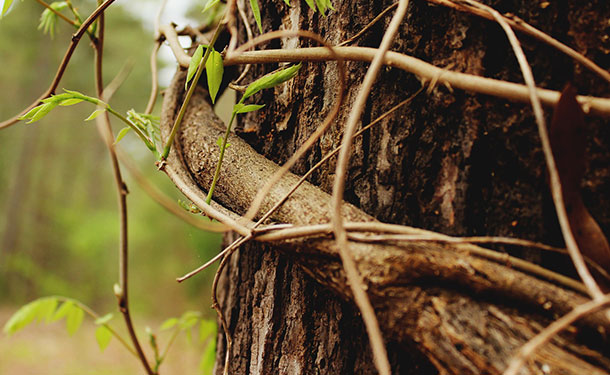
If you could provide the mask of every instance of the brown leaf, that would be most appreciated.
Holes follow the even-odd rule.
[[[569,83],[564,89],[555,110],[550,129],[550,140],[560,179],[566,208],[571,229],[577,243],[582,253],[601,266],[610,273],[610,246],[598,224],[590,214],[584,204],[580,192],[580,183],[585,167],[585,147],[586,143],[584,114],[576,98],[576,89]]]

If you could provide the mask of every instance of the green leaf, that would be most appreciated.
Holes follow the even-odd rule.
[[[258,2],[258,0],[250,0],[250,3],[254,16],[256,22],[260,33],[262,34],[262,28],[261,19],[260,8]]]
[[[41,105],[39,110],[29,119],[31,120],[27,122],[28,124],[39,120],[46,116],[51,110],[58,106],[58,102],[50,102]]]
[[[74,305],[68,312],[66,319],[66,327],[69,335],[73,335],[79,328],[83,320],[84,316],[84,311],[80,308]]]
[[[61,319],[67,315],[74,305],[72,301],[65,301],[60,307],[54,314],[51,318],[52,323]]]
[[[223,142],[223,138],[221,135],[217,140],[217,142],[216,142],[219,147],[222,147]]]
[[[208,1],[202,12],[203,13],[210,9],[212,7],[220,2],[220,0],[208,0]]]
[[[203,56],[203,46],[199,45],[191,58],[188,69],[186,82],[185,83],[185,91],[188,87],[188,84],[191,80],[196,72],[199,65]]]
[[[266,75],[260,78],[253,82],[247,87],[245,92],[242,98],[242,101],[247,98],[264,89],[271,88],[289,80],[295,76],[298,72],[301,67],[301,62],[288,68],[283,69]]]
[[[15,312],[4,326],[3,328],[3,332],[10,335],[22,329],[31,323],[37,318],[41,319],[40,318],[41,313],[40,311],[41,307],[44,307],[42,300],[35,300],[23,306]]]
[[[325,15],[326,9],[326,2],[323,0],[315,0],[316,6],[317,4],[318,9],[321,13],[321,14]]]
[[[122,128],[117,135],[116,139],[114,143],[115,145],[119,143],[122,139],[131,129],[132,128],[128,126],[123,128]]]
[[[96,319],[94,323],[97,325],[103,325],[107,323],[113,318],[113,314],[111,313],[109,313],[105,315],[104,316],[97,319]]]
[[[290,1],[288,0],[284,0],[285,3],[289,6],[290,6]]]
[[[83,99],[77,98],[70,98],[72,99],[67,99],[60,102],[59,105],[62,106],[69,106],[77,104],[83,101]]]
[[[0,18],[4,16],[8,11],[13,1],[14,0],[4,0],[4,4],[2,10],[0,14]]]
[[[177,325],[179,321],[178,318],[170,318],[161,324],[160,329],[161,331],[170,329]]]
[[[200,325],[199,336],[200,342],[203,342],[209,338],[213,339],[214,340],[217,333],[217,326],[215,321],[211,320],[202,320]]]
[[[97,109],[91,113],[85,120],[86,121],[90,121],[94,119],[104,112],[105,112],[105,109]]]
[[[19,117],[19,120],[23,120],[30,119],[41,109],[43,105],[40,105],[33,108],[25,114],[23,116]]]
[[[210,54],[206,62],[206,72],[208,84],[208,87],[212,103],[214,103],[222,81],[224,70],[222,56],[220,53],[213,49],[212,49]]]
[[[47,323],[51,322],[52,318],[54,314],[58,304],[58,300],[53,297],[47,297],[49,298],[44,298],[40,300],[39,305],[37,309],[37,320],[40,321],[44,320],[46,324]]]
[[[209,374],[211,375],[214,368],[216,353],[216,340],[211,340],[209,344],[205,348],[200,364],[200,369],[202,372],[202,374]]]
[[[105,326],[101,324],[96,330],[95,334],[96,340],[100,349],[102,352],[106,349],[110,342],[112,338],[112,334],[110,330]]]
[[[257,105],[255,104],[245,105],[242,103],[238,103],[233,107],[233,112],[237,114],[250,112],[255,111],[264,107],[266,105]]]

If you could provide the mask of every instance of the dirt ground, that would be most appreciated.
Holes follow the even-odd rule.
[[[91,319],[85,319],[79,331],[73,336],[69,336],[65,329],[65,321],[48,324],[34,324],[9,337],[0,332],[0,375],[122,375],[145,374],[140,364],[116,339],[112,340],[106,350],[102,353],[97,345],[94,334],[95,327]],[[202,353],[202,346],[194,339],[193,344],[189,344],[184,336],[176,340],[160,370],[160,374],[198,374],[200,357]],[[16,308],[0,308],[0,328],[4,325]],[[163,332],[158,339],[164,344],[169,337],[169,333]],[[113,326],[122,329],[123,322],[115,317]],[[138,329],[139,339],[144,339],[144,329]],[[152,327],[158,327],[159,322],[146,321]],[[142,328],[141,319],[136,318],[136,324]],[[145,349],[148,349],[148,343],[144,342]]]

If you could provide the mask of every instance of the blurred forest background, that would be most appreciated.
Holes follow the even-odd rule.
[[[58,109],[41,121],[30,125],[22,122],[0,132],[0,304],[0,326],[22,305],[33,299],[48,295],[62,295],[80,300],[100,313],[117,312],[112,286],[117,281],[118,223],[115,192],[107,152],[97,133],[94,121],[83,122],[94,107],[86,103]],[[180,285],[174,279],[196,267],[219,251],[220,235],[203,232],[188,226],[165,211],[147,196],[124,169],[129,190],[130,299],[133,317],[141,339],[145,339],[144,326],[156,328],[160,322],[189,310],[202,311],[206,316],[215,317],[210,305],[209,293],[213,269]],[[26,107],[47,88],[68,45],[74,29],[60,20],[54,38],[37,29],[40,15],[44,8],[34,0],[14,1],[13,9],[0,22],[0,120],[8,119]],[[34,325],[11,337],[0,336],[0,374],[128,374],[140,372],[139,365],[114,341],[102,355],[95,342],[92,321],[86,320],[80,332],[70,338],[62,327]],[[110,82],[126,64],[133,63],[133,70],[109,103],[122,113],[132,108],[143,112],[149,95],[150,83],[149,57],[153,46],[152,18],[161,1],[130,1],[114,3],[108,10],[104,70],[106,83]],[[59,87],[75,90],[94,96],[92,50],[84,36]],[[128,135],[121,143],[152,182],[177,200],[180,195],[166,177],[155,170],[153,157],[133,135]],[[184,344],[185,348],[176,348],[175,371],[198,363],[197,349]],[[181,7],[200,20],[203,3],[192,1],[190,7],[184,7],[185,1],[169,1],[169,7]],[[85,18],[95,6],[94,1],[73,1]],[[123,330],[123,320],[115,318],[113,325]],[[166,62],[166,70],[174,71],[174,64]],[[122,127],[115,123],[114,134]],[[183,350],[192,350],[190,354],[178,353]],[[160,97],[155,113],[160,110]]]

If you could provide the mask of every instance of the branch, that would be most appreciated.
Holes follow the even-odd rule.
[[[351,242],[349,250],[361,274],[385,336],[415,342],[425,354],[442,368],[443,363],[468,362],[469,370],[462,373],[499,373],[505,369],[511,353],[535,335],[540,324],[546,325],[551,314],[564,315],[586,301],[586,297],[505,266],[503,262],[483,259],[473,255],[477,246],[460,243],[435,243],[428,241],[412,241],[399,245]],[[224,125],[215,115],[205,99],[206,92],[200,88],[193,97],[176,140],[176,145],[166,163],[170,177],[189,189],[182,189],[193,202],[204,208],[229,218],[228,225],[233,226],[239,221],[218,206],[209,207],[203,203],[204,189],[209,188],[218,155],[217,139],[224,132]],[[279,167],[257,153],[239,137],[231,137],[223,172],[214,197],[229,209],[242,215],[264,183]],[[351,300],[353,296],[343,273],[334,241],[326,236],[277,242],[281,249],[317,280],[340,295]],[[330,196],[308,183],[304,183],[271,218],[277,222],[304,226],[330,222]],[[606,367],[610,364],[591,364],[571,353],[582,353],[582,349],[568,342],[561,344],[554,342],[548,349],[534,354],[534,358],[543,361],[551,360],[570,374],[605,374],[598,366]],[[161,125],[165,138],[178,111],[183,93],[184,72],[176,76],[164,99]],[[280,180],[263,203],[262,210],[268,210],[292,188],[299,178],[289,173]],[[484,326],[503,342],[493,347],[484,360],[478,358],[477,342],[487,342],[488,338],[471,341],[463,337],[480,337],[480,329]],[[352,222],[374,222],[373,218],[345,202],[341,207],[343,217]],[[610,325],[603,315],[598,313],[583,320],[582,325],[597,333],[598,326],[610,330]],[[236,225],[244,237],[250,234],[249,223]],[[464,349],[455,351],[454,341],[458,339]],[[519,300],[519,309],[507,307]],[[494,303],[499,297],[506,306]],[[455,337],[457,331],[464,336]],[[408,319],[403,315],[409,310]]]
[[[524,103],[529,103],[530,99],[528,89],[525,85],[446,70],[437,67],[414,57],[395,52],[389,50],[384,61],[385,65],[397,68],[412,73],[429,81],[440,75],[438,83],[447,83],[452,87],[476,93],[489,95]],[[241,64],[312,61],[332,61],[332,55],[322,47],[313,47],[311,48],[289,49],[276,49],[244,52],[238,56],[228,58],[223,62],[227,66]],[[365,47],[335,47],[333,49],[339,57],[347,61],[356,61],[371,62],[378,49]],[[577,99],[583,107],[585,113],[605,117],[610,117],[610,99],[587,96],[578,96]],[[536,92],[542,104],[553,107],[557,104],[561,92],[538,88]]]

